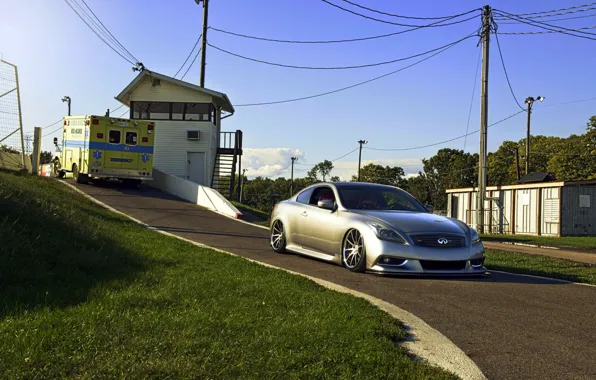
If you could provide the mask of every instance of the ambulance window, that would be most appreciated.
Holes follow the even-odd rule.
[[[126,144],[129,145],[137,145],[137,133],[135,132],[126,132],[125,139],[126,137]]]
[[[114,144],[119,144],[121,139],[121,132],[117,130],[110,130],[109,133],[109,143]]]

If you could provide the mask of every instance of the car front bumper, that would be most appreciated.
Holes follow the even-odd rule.
[[[405,245],[378,240],[368,241],[366,249],[367,257],[367,270],[372,272],[394,274],[465,275],[482,275],[486,270],[484,263],[484,245],[480,242],[467,247],[449,248],[440,248]]]

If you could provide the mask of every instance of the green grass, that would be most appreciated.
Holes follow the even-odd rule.
[[[482,235],[482,239],[485,241],[506,242],[513,242],[555,247],[573,249],[587,249],[596,250],[596,237],[558,237],[536,236],[514,235]]]
[[[488,250],[487,249],[485,265],[488,269],[498,270],[516,273],[529,274],[554,278],[571,281],[596,285],[596,266],[588,264],[577,263],[565,260],[535,255]]]
[[[197,246],[149,230],[99,207],[54,180],[0,172],[0,353],[0,372],[3,378],[259,378],[398,378],[402,379],[453,378],[451,374],[412,359],[398,343],[407,336],[402,324],[364,300],[330,291],[306,279]]]

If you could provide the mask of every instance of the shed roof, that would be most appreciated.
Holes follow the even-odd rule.
[[[551,182],[556,181],[556,177],[552,173],[548,172],[534,172],[536,173],[531,173],[527,174],[520,178],[517,182],[518,184],[537,183]]]
[[[180,80],[155,72],[145,69],[144,68],[137,76],[115,99],[127,106],[130,107],[130,102],[128,96],[131,93],[139,86],[144,78],[147,77],[157,78],[161,80],[205,94],[209,95],[217,101],[224,111],[231,113],[235,112],[234,108],[226,94],[202,87]]]

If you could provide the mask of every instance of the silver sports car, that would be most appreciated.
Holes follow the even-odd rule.
[[[271,233],[270,243],[274,251],[281,253],[288,251],[306,255],[336,263],[356,272],[370,271],[388,273],[482,275],[486,269],[484,265],[484,248],[477,231],[458,220],[433,214],[421,203],[408,193],[396,187],[358,182],[342,182],[338,183],[319,183],[306,188],[288,200],[279,202],[272,212],[270,229]]]

